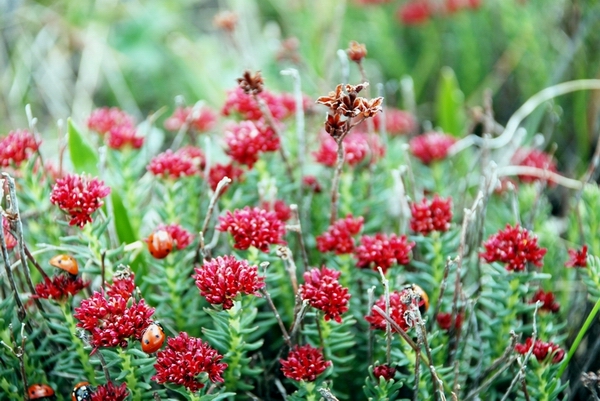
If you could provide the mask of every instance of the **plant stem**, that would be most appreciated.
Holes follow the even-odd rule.
[[[126,380],[127,386],[131,393],[133,401],[142,401],[142,395],[137,387],[138,380],[137,379],[132,362],[131,356],[125,351],[121,347],[117,347],[118,353],[121,359],[122,363],[122,370],[127,371]]]
[[[89,354],[84,348],[84,344],[82,340],[74,334],[78,330],[74,319],[68,307],[67,302],[59,304],[67,325],[68,330],[71,335],[71,340],[75,347],[75,349],[86,375],[87,379],[92,385],[96,385],[97,383],[95,376],[95,372],[89,360]]]

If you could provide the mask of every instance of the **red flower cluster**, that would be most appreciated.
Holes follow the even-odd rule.
[[[436,320],[439,326],[442,330],[449,331],[451,330],[452,320],[452,314],[450,313],[441,312],[436,316]],[[455,322],[454,329],[460,329],[462,325],[464,317],[460,312],[455,318]]]
[[[291,218],[292,214],[291,208],[282,200],[277,199],[272,202],[265,201],[261,203],[261,208],[266,210],[275,212],[277,218],[283,222],[287,221]]]
[[[78,225],[81,229],[86,223],[94,221],[90,215],[103,205],[101,199],[109,195],[110,191],[109,187],[105,186],[103,181],[84,175],[68,174],[66,177],[58,179],[52,190],[50,197],[51,203],[57,204],[59,208],[69,214],[71,218],[69,225]]]
[[[229,178],[233,181],[239,180],[243,174],[243,170],[231,164],[224,165],[218,163],[212,166],[211,166],[208,177],[208,181],[209,185],[213,191],[215,191],[219,182],[225,177]]]
[[[133,298],[127,298],[117,295],[107,298],[101,293],[95,291],[92,297],[82,301],[80,307],[76,308],[73,316],[80,321],[76,325],[85,329],[91,333],[90,344],[94,347],[94,351],[100,347],[126,346],[128,339],[133,337],[137,340],[141,339],[143,332],[151,322],[154,309],[146,305],[144,300],[137,301]]]
[[[353,236],[359,234],[363,226],[364,218],[360,217],[354,218],[350,213],[346,217],[338,220],[332,225],[321,235],[316,237],[317,247],[320,252],[335,252],[337,255],[353,253],[355,246],[355,242]]]
[[[79,277],[74,278],[64,274],[60,274],[51,278],[45,277],[44,282],[36,285],[35,290],[35,294],[31,296],[35,298],[52,299],[61,302],[65,301],[69,295],[73,296],[80,292],[84,288],[89,286],[91,282],[85,282]]]
[[[397,18],[403,23],[407,25],[417,25],[426,22],[430,17],[432,13],[432,8],[427,0],[409,0],[400,7],[397,12]]]
[[[222,114],[228,116],[233,113],[238,113],[243,120],[260,120],[263,116],[259,107],[251,95],[245,93],[243,89],[239,86],[234,89],[227,92],[227,98],[225,104],[222,109]],[[293,114],[295,110],[295,104],[292,96],[286,95],[277,95],[263,89],[257,96],[265,102],[273,117],[279,121]]]
[[[386,132],[391,136],[407,134],[415,130],[417,124],[412,114],[403,110],[392,108],[384,109],[385,116],[378,114],[373,117],[374,130],[381,131],[381,120],[385,117],[385,122]]]
[[[434,161],[442,160],[447,157],[450,148],[456,141],[457,139],[447,134],[435,132],[430,132],[415,137],[409,141],[410,152],[416,157],[421,160],[422,163],[428,165]]]
[[[10,131],[6,137],[0,139],[0,167],[7,167],[11,165],[11,163],[18,167],[22,162],[28,160],[31,154],[38,151],[41,142],[30,132],[26,130],[18,130],[14,131]]]
[[[119,296],[125,299],[129,299],[133,294],[136,287],[135,282],[135,274],[131,270],[127,269],[127,270],[115,273],[112,284],[106,283],[107,290],[106,293],[108,296],[110,298]]]
[[[385,148],[381,145],[379,137],[373,136],[369,138],[367,134],[363,133],[352,133],[347,135],[344,139],[345,162],[351,166],[355,166],[364,161],[371,151],[374,162],[385,155]],[[327,134],[321,134],[320,142],[321,146],[317,151],[313,153],[316,161],[328,167],[335,167],[337,160],[337,144],[333,138]]]
[[[396,373],[396,369],[387,364],[384,364],[380,365],[375,365],[373,368],[373,373],[374,377],[378,380],[382,377],[383,377],[385,381],[389,381],[393,379]]]
[[[348,303],[350,296],[348,289],[342,286],[338,280],[342,273],[324,266],[320,269],[315,268],[303,274],[305,283],[300,286],[299,291],[303,300],[308,300],[311,306],[324,312],[326,321],[332,319],[341,324],[341,314],[348,310]]]
[[[233,237],[235,243],[234,248],[244,250],[253,246],[264,252],[269,252],[269,245],[274,244],[285,244],[283,237],[285,234],[285,226],[283,222],[277,218],[276,213],[267,211],[256,207],[251,209],[247,206],[243,209],[236,209],[233,213],[228,210],[226,215],[219,217],[220,224],[217,226],[217,230],[229,232]]]
[[[568,249],[569,256],[569,260],[565,264],[566,267],[583,267],[583,268],[587,267],[587,253],[588,249],[587,245],[584,245],[581,250],[573,249]]]
[[[557,313],[560,309],[560,305],[555,301],[555,296],[553,292],[549,291],[545,292],[540,288],[534,295],[530,302],[533,304],[539,301],[542,303],[540,310],[553,313]]]
[[[517,150],[511,159],[511,163],[516,165],[534,167],[556,173],[557,169],[556,163],[552,157],[546,153],[537,149],[522,148]],[[520,180],[525,183],[530,183],[540,181],[540,178],[536,176],[522,175],[518,175]],[[548,182],[552,185],[552,180]]]
[[[250,168],[258,161],[260,152],[270,152],[278,150],[280,146],[279,137],[272,128],[264,124],[262,120],[256,121],[243,121],[239,123],[230,125],[225,132],[225,140],[228,146],[227,153],[234,160],[240,164],[246,165]]]
[[[528,230],[517,225],[513,227],[507,224],[505,230],[501,230],[497,233],[492,235],[484,244],[486,251],[479,255],[489,263],[494,262],[505,262],[507,271],[521,271],[525,270],[527,262],[531,262],[536,266],[541,267],[543,258],[547,250],[538,246],[537,237],[531,236]]]
[[[175,242],[178,250],[182,250],[190,245],[194,238],[192,234],[182,227],[175,223],[167,225],[159,224],[155,230],[155,232],[161,230],[167,231]]]
[[[316,177],[311,175],[308,175],[303,177],[302,181],[302,185],[309,190],[314,193],[321,193],[322,191],[321,185],[319,183]]]
[[[412,325],[407,318],[408,306],[411,302],[411,298],[406,290],[398,291],[397,290],[389,294],[389,315],[391,318],[402,330],[407,331]],[[365,320],[370,323],[372,329],[386,330],[386,326],[387,320],[373,308],[370,315],[365,316]],[[385,312],[386,310],[385,299],[385,295],[382,295],[375,303],[375,305]],[[391,330],[393,333],[397,331],[392,326]]]
[[[527,354],[533,345],[533,353],[533,354],[539,362],[544,362],[549,357],[551,358],[547,361],[555,364],[561,362],[564,357],[565,352],[560,347],[555,344],[551,342],[546,343],[540,340],[536,340],[534,345],[533,343],[533,339],[530,337],[526,339],[526,344],[517,344],[515,347],[515,351],[523,355]]]
[[[411,215],[410,226],[412,231],[426,235],[433,231],[445,232],[450,228],[450,224],[452,217],[452,198],[442,199],[436,194],[431,201],[424,198],[420,203],[411,203]]]
[[[10,224],[6,218],[2,218],[2,228],[7,248],[9,251],[13,249],[17,245],[17,241],[15,237],[10,233],[10,228],[9,224]]]
[[[121,385],[117,386],[111,382],[106,383],[108,384],[98,386],[95,391],[91,395],[91,401],[124,401],[128,397],[129,393],[126,383],[122,383]]]
[[[364,5],[375,5],[388,3],[392,0],[355,0],[357,4]]]
[[[190,128],[198,132],[206,132],[213,128],[217,120],[217,116],[215,112],[209,108],[204,106],[196,109],[193,107],[177,107],[174,111],[172,115],[165,120],[164,125],[165,128],[170,131],[178,131],[187,122]]]
[[[169,149],[153,158],[150,162],[147,168],[152,173],[157,176],[162,176],[174,179],[185,176],[191,176],[200,174],[205,165],[205,157],[201,149],[191,146],[187,146],[174,152]]]
[[[221,375],[227,367],[227,363],[220,363],[223,357],[207,343],[198,338],[190,337],[186,332],[181,332],[178,336],[167,340],[167,347],[157,353],[157,359],[155,364],[156,374],[151,378],[159,384],[170,383],[184,386],[189,390],[195,392],[204,387],[204,383],[199,382],[197,378],[201,373],[206,373],[210,381],[215,382],[223,382]]]
[[[227,310],[233,307],[233,299],[240,294],[261,296],[258,291],[264,287],[264,278],[258,276],[258,267],[254,265],[250,265],[246,260],[238,260],[233,256],[224,256],[215,258],[204,262],[203,266],[195,269],[196,274],[194,278],[201,295],[205,297],[210,304],[222,304],[223,309]]]
[[[138,135],[133,118],[123,111],[115,107],[111,108],[104,107],[94,110],[88,119],[87,124],[88,128],[97,132],[106,137],[106,141],[109,147],[116,149],[120,149],[129,144],[133,149],[139,149],[143,145],[144,137]]]
[[[331,365],[331,361],[327,361],[324,359],[322,351],[308,344],[303,346],[296,345],[290,350],[286,359],[280,359],[282,373],[288,378],[297,381],[305,381],[312,382]]]
[[[362,268],[369,268],[375,270],[379,267],[385,272],[395,264],[407,265],[410,260],[409,256],[411,249],[415,246],[415,242],[408,242],[406,235],[398,236],[394,234],[387,235],[382,233],[378,233],[373,236],[363,235],[360,240],[361,244],[355,249],[355,256],[357,259],[357,267]]]

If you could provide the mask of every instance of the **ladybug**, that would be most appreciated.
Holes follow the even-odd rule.
[[[65,271],[72,275],[77,275],[79,270],[78,268],[78,264],[75,258],[69,255],[60,254],[51,258],[49,262],[52,266],[56,267]]]
[[[168,256],[173,249],[173,239],[167,230],[158,230],[151,234],[150,235],[147,240],[148,245],[148,249],[150,253],[154,258],[159,259],[163,259]]]
[[[50,386],[43,384],[34,384],[29,387],[27,392],[30,400],[54,399],[55,392]]]
[[[162,346],[164,342],[166,337],[164,331],[162,327],[159,323],[155,322],[150,324],[143,332],[141,342],[143,351],[149,354],[153,353],[159,350]]]
[[[76,384],[73,389],[71,396],[72,401],[90,401],[92,398],[93,389],[87,381],[83,381]]]
[[[416,298],[419,309],[421,314],[425,314],[429,307],[429,298],[426,292],[419,286],[415,284],[408,284],[403,287],[404,290],[410,290],[419,297]]]

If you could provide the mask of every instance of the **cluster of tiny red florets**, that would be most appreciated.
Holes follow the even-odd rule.
[[[158,352],[155,365],[156,373],[151,379],[160,384],[168,383],[185,386],[190,391],[195,392],[203,388],[206,385],[198,380],[198,376],[203,373],[208,374],[208,379],[212,382],[223,382],[222,373],[227,368],[227,364],[219,362],[224,358],[220,354],[207,343],[198,338],[190,337],[186,332],[182,332],[176,337],[172,338],[168,338],[166,348]]]
[[[547,250],[544,248],[540,248],[537,242],[537,237],[531,235],[528,230],[517,225],[513,227],[507,224],[505,230],[501,230],[497,233],[492,235],[484,244],[486,251],[480,254],[487,262],[505,262],[507,271],[524,271],[527,263],[530,262],[539,267],[542,267],[542,260]]]
[[[434,2],[430,0],[409,0],[400,7],[397,12],[397,17],[404,25],[418,25],[426,22],[434,15],[450,15],[462,10],[477,9],[481,6],[481,0],[446,0],[442,2]]]
[[[532,298],[530,302],[531,303],[541,302],[540,310],[549,312],[553,313],[557,313],[559,311],[560,307],[559,303],[556,302],[554,293],[550,291],[546,292],[541,289],[539,289]]]
[[[150,162],[147,169],[155,175],[175,179],[180,177],[189,176],[200,174],[205,164],[205,158],[203,152],[198,148],[189,146],[180,149],[174,152],[170,149],[154,157]]]
[[[239,180],[242,176],[244,172],[242,169],[232,164],[223,164],[217,163],[210,167],[208,178],[208,183],[212,190],[215,191],[217,187],[219,182],[225,177],[229,178],[233,181]]]
[[[419,203],[414,203],[410,204],[411,214],[410,226],[412,231],[426,235],[433,231],[445,232],[450,228],[450,224],[452,217],[452,202],[451,198],[444,199],[436,195],[431,201],[425,198]]]
[[[373,373],[374,377],[378,380],[383,376],[384,380],[388,381],[393,379],[396,373],[396,369],[387,364],[383,364],[379,365],[375,365],[373,368]]]
[[[247,165],[250,169],[258,160],[261,152],[272,152],[278,150],[280,146],[279,138],[273,129],[262,122],[262,120],[257,121],[245,121],[230,124],[225,133],[225,141],[228,147],[226,151],[231,158],[240,164]]]
[[[399,291],[395,290],[389,294],[389,316],[402,330],[406,331],[412,326],[407,318],[408,308],[410,301],[405,291]],[[370,323],[372,329],[386,330],[387,320],[377,311],[373,308],[371,311],[370,315],[365,316],[365,320]],[[383,295],[373,304],[386,313],[386,304],[385,295]],[[392,327],[392,332],[397,331]]]
[[[355,256],[357,260],[357,267],[362,268],[368,268],[376,270],[380,266],[384,273],[391,267],[396,264],[405,265],[409,263],[410,259],[410,251],[415,246],[415,242],[409,242],[405,235],[399,236],[395,234],[386,235],[382,233],[378,233],[372,236],[368,235],[361,236],[360,245],[355,248]]]
[[[320,193],[322,192],[322,188],[316,177],[312,175],[308,175],[303,177],[302,181],[302,185],[309,190],[314,193]]]
[[[263,201],[260,206],[263,210],[272,211],[276,214],[278,219],[284,222],[288,221],[292,216],[292,212],[290,207],[283,200],[277,199],[272,202]]]
[[[393,136],[407,134],[415,130],[417,124],[413,115],[406,111],[393,108],[385,108],[383,113],[374,116],[373,121],[374,129],[378,131],[382,130],[381,120],[385,119],[385,125],[386,133]]]
[[[409,141],[409,146],[410,152],[416,157],[421,160],[421,162],[427,165],[435,161],[442,160],[447,157],[450,147],[456,142],[456,138],[443,133],[434,132],[430,132],[415,137]]]
[[[338,220],[323,233],[316,237],[317,247],[320,252],[334,252],[339,255],[353,253],[355,246],[355,241],[353,236],[358,235],[362,229],[364,220],[364,217],[354,217],[349,214],[346,217]]]
[[[52,299],[61,302],[65,300],[70,296],[74,296],[82,290],[90,285],[90,282],[85,282],[79,277],[74,278],[63,274],[60,274],[51,278],[45,276],[43,282],[36,285],[35,290],[34,298]]]
[[[129,144],[133,149],[138,149],[143,145],[144,137],[137,135],[137,130],[135,126],[133,118],[123,111],[115,107],[111,108],[104,107],[94,110],[88,119],[87,124],[88,128],[95,131],[104,136],[108,146],[114,149],[120,149]]]
[[[290,379],[298,381],[305,381],[312,382],[331,365],[331,361],[327,361],[324,359],[322,351],[307,344],[308,345],[300,346],[296,345],[290,350],[286,359],[280,359],[282,373]]]
[[[177,249],[181,250],[189,246],[192,242],[194,238],[192,234],[188,231],[176,223],[173,223],[168,225],[162,224],[158,225],[155,231],[163,230],[167,231],[175,242]]]
[[[342,273],[324,266],[320,269],[314,268],[304,274],[304,283],[299,287],[299,292],[303,300],[308,300],[311,306],[324,312],[326,321],[332,319],[339,323],[342,321],[341,315],[348,310],[348,303],[350,296],[348,289],[342,286],[338,280]]]
[[[580,267],[585,268],[587,265],[587,253],[588,249],[587,245],[584,245],[581,250],[575,249],[568,249],[569,259],[565,264],[566,267]]]
[[[31,154],[38,151],[41,142],[30,132],[26,130],[18,130],[14,131],[10,131],[6,137],[0,139],[0,167],[7,167],[11,165],[11,163],[18,167],[22,162],[28,160]]]
[[[217,116],[215,112],[207,107],[204,106],[200,107],[177,107],[174,111],[172,115],[165,120],[164,125],[167,130],[174,131],[178,131],[187,123],[188,127],[198,132],[206,132],[213,128],[217,120]]]
[[[512,163],[521,166],[535,167],[544,170],[555,173],[557,172],[557,166],[552,156],[538,149],[521,148],[516,151],[511,160]],[[540,177],[523,174],[518,176],[522,182],[529,183],[540,181]],[[552,185],[552,180],[548,182]]]
[[[125,299],[129,299],[133,294],[136,287],[135,282],[135,274],[129,270],[125,272],[117,273],[113,278],[113,283],[106,283],[106,293],[109,298],[119,296]]]
[[[129,393],[126,383],[121,383],[123,384],[117,386],[109,381],[107,384],[98,386],[91,394],[91,401],[124,401],[128,397]]]
[[[85,175],[68,174],[66,177],[58,179],[52,190],[50,197],[51,202],[70,215],[70,225],[77,225],[81,228],[89,222],[92,222],[91,214],[93,213],[103,205],[102,198],[106,197],[110,192],[110,188],[104,185],[104,182],[96,178],[89,177]]]
[[[519,353],[524,355],[528,353],[533,345],[533,354],[539,362],[544,362],[548,356],[552,358],[548,361],[555,365],[563,360],[565,352],[562,348],[551,342],[546,343],[540,340],[536,340],[533,344],[533,339],[530,337],[526,339],[526,344],[517,344],[515,347],[515,351]]]
[[[283,237],[285,234],[285,226],[283,222],[277,218],[276,213],[267,211],[256,207],[251,208],[247,206],[242,209],[237,209],[233,212],[227,211],[226,215],[218,218],[220,223],[216,230],[229,232],[233,236],[234,248],[244,250],[253,246],[264,252],[268,252],[270,244],[285,244]]]
[[[9,224],[10,226],[10,224],[6,218],[2,218],[2,228],[4,236],[6,246],[9,251],[13,249],[17,244],[17,241],[13,235],[11,234]]]
[[[364,133],[350,133],[343,140],[345,156],[345,162],[351,166],[356,166],[365,160],[370,153],[372,156],[372,161],[376,161],[385,155],[385,149],[380,142],[379,137],[375,136],[369,137]],[[322,134],[320,141],[321,145],[319,149],[313,153],[316,161],[328,167],[334,167],[337,162],[337,152],[338,146],[335,140],[329,135]]]
[[[227,92],[227,98],[222,110],[223,115],[228,116],[233,113],[239,114],[242,119],[247,120],[258,120],[264,117],[258,105],[251,95],[245,93],[241,87],[237,87]],[[281,120],[292,114],[295,110],[295,103],[293,97],[286,95],[277,95],[263,89],[257,96],[265,102],[272,116],[277,120]]]
[[[258,275],[258,267],[254,265],[250,265],[246,260],[238,260],[233,256],[224,256],[215,258],[204,262],[203,266],[199,268],[194,268],[196,273],[194,277],[197,286],[200,291],[201,295],[205,297],[210,304],[221,304],[224,309],[229,309],[233,307],[233,300],[240,294],[253,295],[260,296],[259,290],[264,287],[264,278]]]
[[[441,329],[446,331],[450,331],[452,327],[452,314],[445,312],[441,312],[436,316],[436,320],[438,325]],[[464,317],[462,313],[458,313],[455,319],[454,325],[454,329],[460,329],[462,325]]]

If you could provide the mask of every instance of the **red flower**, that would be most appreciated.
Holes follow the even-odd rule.
[[[119,296],[127,300],[132,296],[134,291],[136,287],[135,282],[135,274],[130,270],[128,269],[123,271],[117,272],[113,277],[113,284],[107,283],[107,289],[106,293],[108,296],[110,298]]]
[[[111,128],[106,137],[106,142],[109,147],[113,149],[121,149],[128,145],[135,149],[141,148],[144,142],[144,137],[137,135],[137,129],[133,126],[129,126],[123,125]]]
[[[223,382],[221,375],[227,367],[227,363],[220,363],[223,357],[207,343],[198,338],[190,337],[186,332],[181,332],[178,336],[167,340],[167,347],[157,353],[157,359],[155,364],[156,374],[151,379],[160,384],[169,383],[182,385],[191,391],[195,392],[203,388],[205,384],[198,381],[197,377],[202,373],[206,373],[210,381],[215,382]]]
[[[285,224],[279,220],[275,212],[269,212],[259,208],[251,208],[247,206],[243,209],[236,209],[233,213],[229,210],[225,216],[219,217],[220,224],[217,226],[217,230],[229,232],[233,237],[235,243],[234,248],[244,250],[253,246],[264,252],[268,252],[270,244],[285,244],[283,237],[285,234]]]
[[[65,274],[61,274],[50,278],[44,278],[44,282],[36,285],[35,290],[35,294],[31,296],[34,298],[53,299],[60,302],[65,301],[69,296],[73,296],[80,292],[84,288],[89,286],[91,282],[84,282],[80,277],[74,278]]]
[[[0,139],[0,167],[7,167],[11,165],[11,163],[18,167],[22,162],[28,160],[32,153],[38,151],[41,142],[35,136],[35,135],[26,130],[17,130],[15,131],[10,131],[6,137]]]
[[[377,271],[377,267],[381,267],[384,273],[396,263],[404,265],[408,264],[410,260],[409,256],[411,249],[415,246],[415,242],[408,242],[406,235],[398,236],[394,234],[387,235],[382,233],[378,233],[373,236],[366,235],[361,237],[360,244],[355,251],[355,256],[357,259],[357,267],[362,268],[370,268]]]
[[[412,114],[403,110],[391,108],[384,109],[385,116],[379,114],[375,115],[372,120],[375,130],[381,131],[381,120],[385,117],[385,125],[387,133],[393,136],[407,134],[416,129],[416,122]]]
[[[434,132],[430,132],[415,137],[409,141],[410,152],[416,157],[421,160],[421,162],[427,165],[434,161],[446,159],[450,148],[456,142],[456,138],[443,133]]]
[[[254,265],[250,265],[246,260],[238,260],[231,256],[224,256],[215,258],[205,262],[201,268],[195,268],[196,275],[194,277],[197,286],[200,291],[201,295],[205,297],[210,304],[222,304],[223,309],[230,309],[233,305],[233,299],[240,294],[253,295],[260,296],[259,290],[264,287],[264,278],[258,276],[258,267]]]
[[[452,202],[451,198],[445,199],[441,198],[436,194],[431,201],[424,198],[420,203],[411,203],[411,215],[410,226],[412,231],[426,235],[433,231],[445,232],[450,228],[450,224],[452,217]]]
[[[204,156],[199,148],[185,147],[175,152],[169,149],[153,158],[150,162],[147,168],[152,173],[157,176],[163,176],[174,179],[185,176],[192,176],[200,173],[201,169],[204,164]]]
[[[278,219],[284,222],[288,221],[291,217],[292,213],[291,209],[283,200],[277,199],[272,202],[265,201],[261,203],[261,208],[268,211],[272,211],[276,213]]]
[[[365,160],[371,151],[375,160],[385,156],[385,150],[380,142],[379,137],[375,136],[369,138],[367,134],[363,133],[353,133],[346,136],[344,140],[345,162],[351,166],[356,166]],[[322,134],[321,137],[321,146],[317,151],[313,153],[316,161],[328,167],[334,167],[337,162],[337,144],[331,136]]]
[[[168,225],[160,224],[157,227],[155,231],[163,230],[167,231],[175,242],[178,250],[182,250],[190,245],[194,238],[192,234],[179,225],[174,223]]]
[[[557,171],[556,163],[550,155],[537,149],[521,148],[516,151],[516,152],[511,159],[511,163],[521,166],[525,166],[534,167],[556,173]],[[518,175],[519,178],[522,182],[529,183],[540,181],[540,178],[536,176],[522,175]],[[549,180],[550,185],[554,183]]]
[[[98,386],[91,396],[91,401],[124,401],[128,397],[129,393],[126,383],[122,383],[121,385],[117,386],[110,382],[106,383],[108,384]]]
[[[132,117],[117,107],[107,108],[109,107],[102,107],[104,108],[95,109],[91,114],[87,121],[88,128],[103,135],[109,132],[113,127],[122,126],[134,126],[134,121]]]
[[[384,380],[389,381],[393,379],[395,375],[396,371],[396,369],[387,364],[384,364],[380,365],[375,365],[373,368],[373,374],[375,378],[379,381],[379,378],[383,376]]]
[[[225,177],[229,178],[233,181],[239,180],[243,174],[243,170],[231,164],[225,165],[217,163],[211,167],[209,172],[208,181],[209,185],[214,192],[217,187],[219,182]]]
[[[452,323],[452,314],[448,313],[440,312],[436,317],[437,323],[441,329],[446,331],[450,331]],[[462,325],[463,319],[463,315],[459,313],[455,319],[455,323],[454,328],[459,329]]]
[[[228,146],[227,152],[231,158],[240,164],[246,165],[250,168],[258,161],[260,152],[278,151],[280,144],[279,138],[273,129],[264,124],[261,119],[255,122],[251,121],[243,121],[237,124],[231,124],[225,132],[225,140]]]
[[[243,89],[239,86],[234,89],[227,92],[227,98],[225,104],[222,109],[222,114],[228,116],[233,113],[238,113],[243,120],[260,120],[263,116],[259,107],[251,95],[245,93]],[[264,89],[257,96],[265,102],[273,117],[277,120],[282,120],[291,114],[295,108],[291,108],[286,96],[278,96]]]
[[[17,241],[15,237],[11,234],[10,229],[10,224],[6,218],[2,218],[2,227],[6,245],[8,250],[12,250],[16,245],[17,247]]]
[[[320,252],[334,252],[339,255],[352,253],[354,251],[355,243],[353,237],[358,234],[362,230],[364,219],[363,217],[354,218],[350,213],[345,218],[337,220],[334,224],[330,226],[326,232],[316,238],[317,243],[317,247]]]
[[[397,14],[398,19],[402,22],[407,25],[417,25],[426,22],[429,18],[431,14],[430,6],[428,2],[424,0],[413,0],[405,3],[398,9]]]
[[[209,108],[204,106],[195,109],[194,107],[177,107],[171,116],[165,120],[164,125],[167,130],[172,131],[178,131],[187,122],[191,128],[198,132],[206,132],[213,128],[217,120],[217,116],[215,112]]]
[[[540,288],[534,295],[530,302],[533,304],[539,301],[542,303],[540,310],[555,313],[559,312],[560,306],[555,300],[555,296],[553,292],[549,291],[545,292]]]
[[[324,372],[331,364],[331,361],[327,361],[324,359],[322,351],[308,344],[303,346],[296,345],[290,350],[286,359],[280,359],[282,373],[288,378],[297,381],[306,381],[311,382],[316,380],[317,376]]]
[[[107,197],[111,190],[103,182],[98,179],[84,175],[69,174],[63,178],[59,178],[54,186],[50,197],[50,201],[61,209],[69,214],[71,218],[69,225],[78,225],[81,229],[86,223],[94,221],[90,215],[103,205],[101,198]]]
[[[569,260],[565,264],[566,267],[583,267],[583,268],[587,267],[587,253],[588,249],[587,245],[583,245],[582,250],[572,249],[568,249],[569,256]]]
[[[80,321],[76,325],[85,329],[91,333],[90,343],[94,348],[105,347],[126,346],[128,339],[132,337],[138,340],[141,339],[144,329],[152,322],[153,308],[148,307],[143,299],[138,302],[132,298],[127,299],[120,296],[111,297],[107,299],[102,293],[94,292],[93,296],[82,301],[80,307],[76,308],[73,316]]]
[[[315,193],[321,193],[322,189],[316,177],[311,175],[308,175],[303,177],[302,182],[303,186],[307,188],[311,191]]]
[[[304,284],[300,285],[299,291],[303,300],[308,300],[311,306],[324,312],[326,321],[332,319],[341,324],[341,314],[348,310],[348,302],[350,295],[347,288],[341,286],[338,280],[341,272],[323,266],[321,269],[314,268],[304,274]]]
[[[530,337],[526,339],[526,344],[517,344],[515,347],[515,351],[523,355],[527,354],[533,345],[533,353],[533,354],[539,362],[544,362],[550,355],[551,359],[547,362],[554,364],[561,362],[564,357],[564,351],[560,347],[555,344],[551,342],[546,343],[540,340],[536,340],[534,345],[533,343],[533,339]]]
[[[513,227],[507,224],[505,230],[501,230],[497,233],[491,236],[484,244],[486,251],[480,254],[489,264],[496,261],[506,263],[506,269],[509,271],[525,271],[526,263],[530,262],[539,267],[542,267],[542,260],[547,250],[538,246],[537,241],[537,237],[531,236],[528,230],[517,225]]]
[[[394,322],[403,330],[406,331],[412,326],[407,319],[408,305],[410,305],[411,299],[406,291],[397,291],[397,290],[389,294],[389,315]],[[373,308],[370,315],[365,316],[365,320],[370,323],[372,329],[386,330],[386,326],[387,320]],[[386,310],[385,299],[385,295],[382,295],[375,303],[375,305],[385,312]],[[392,326],[391,330],[393,333],[397,331]]]

